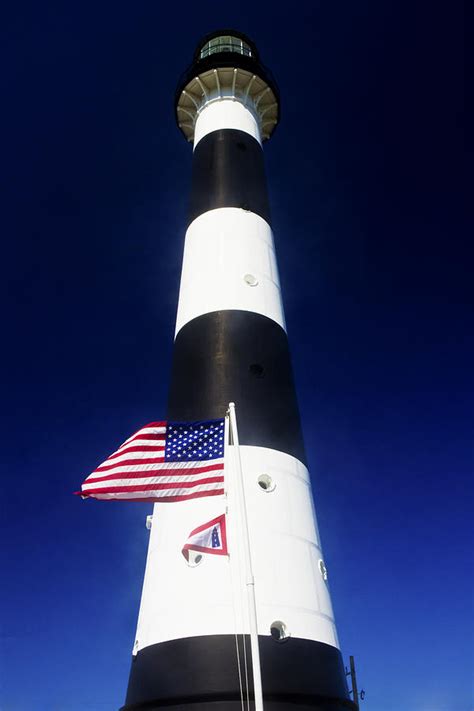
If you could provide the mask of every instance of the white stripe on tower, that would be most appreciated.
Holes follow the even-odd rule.
[[[270,318],[285,329],[285,324],[272,231],[267,222],[255,213],[232,207],[209,210],[196,218],[190,225],[186,234],[176,327],[176,334],[186,323],[203,314],[221,310],[241,310],[254,312]]]
[[[319,539],[295,393],[268,205],[261,138],[268,138],[278,118],[278,91],[260,62],[254,45],[238,33],[225,33],[239,38],[241,50],[205,51],[220,33],[215,33],[199,46],[194,63],[183,80],[177,97],[178,123],[188,139],[194,139],[190,218],[186,236],[179,298],[168,419],[192,421],[222,417],[229,402],[236,402],[256,587],[258,625],[264,695],[271,695],[276,709],[347,709],[348,695]],[[228,500],[204,499],[155,506],[126,709],[158,708],[233,711],[241,707],[234,634],[250,632],[242,601],[246,593],[239,560],[238,515],[235,510],[231,486]],[[190,530],[222,514],[227,504],[229,509],[230,576],[227,561],[210,555],[197,567],[188,566],[180,552]],[[226,461],[226,477],[233,476]]]
[[[194,150],[201,139],[208,134],[216,130],[229,129],[243,130],[262,144],[258,114],[252,106],[253,102],[249,102],[245,105],[231,97],[220,99],[216,97],[210,101],[206,102],[197,115],[194,132]]]

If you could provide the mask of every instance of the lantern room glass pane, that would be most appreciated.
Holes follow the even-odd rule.
[[[233,36],[220,36],[212,39],[204,45],[200,53],[200,58],[202,59],[212,54],[223,52],[233,52],[247,56],[252,56],[252,54],[250,46],[240,39]]]

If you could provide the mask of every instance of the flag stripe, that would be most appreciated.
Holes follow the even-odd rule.
[[[170,462],[153,459],[138,459],[131,462],[121,462],[111,465],[102,465],[90,475],[92,478],[96,474],[102,474],[103,472],[112,471],[117,474],[122,473],[127,473],[131,471],[148,471],[152,469],[159,470],[173,469],[180,470],[189,468],[190,461]],[[203,466],[210,466],[214,468],[222,468],[223,464],[222,460],[213,460],[213,464],[205,465],[203,460],[197,463]],[[199,467],[195,465],[191,467],[194,470]]]
[[[130,453],[132,454],[136,452],[165,452],[165,445],[147,445],[143,444],[141,445],[136,445],[128,446],[125,448],[121,448],[116,452],[108,457],[108,460],[114,460],[118,458],[123,457]]]
[[[154,497],[140,493],[124,496],[120,494],[107,494],[103,495],[97,494],[90,498],[95,498],[101,500],[140,501],[154,503],[169,503],[189,500],[202,497],[215,496],[219,496],[224,494],[224,489],[207,490],[179,495],[162,496]],[[87,495],[82,493],[82,497],[89,498]]]
[[[210,466],[218,468],[223,464],[223,458],[212,460],[201,460],[193,462],[189,460],[174,462],[159,460],[153,460],[148,463],[144,463],[141,459],[139,464],[130,465],[127,461],[119,462],[115,465],[110,467],[105,463],[91,474],[90,477],[103,474],[109,471],[116,474],[125,473],[132,471],[148,471],[152,469],[163,470],[168,468],[179,471],[189,469],[193,470],[201,466]]]
[[[152,427],[147,425],[146,427],[140,429],[128,438],[122,443],[121,447],[123,447],[130,442],[137,438],[142,434],[152,433],[158,436],[162,437],[166,437],[166,427],[162,428],[161,427],[157,428]]]
[[[112,463],[108,464],[109,460],[105,463],[100,465],[95,471],[99,472],[111,470],[119,470],[123,469],[125,472],[127,467],[133,467],[139,465],[153,464],[164,463],[164,458],[162,454],[151,457],[146,453],[147,457],[136,457],[136,453],[132,456],[127,456],[121,457],[118,461],[114,460]]]
[[[103,487],[87,489],[82,492],[90,495],[96,493],[117,493],[121,491],[127,492],[156,491],[173,490],[178,491],[182,489],[185,490],[189,488],[198,488],[204,485],[219,483],[223,483],[223,477],[208,477],[210,478],[188,482],[180,482],[178,486],[168,483],[158,483],[134,485],[127,486],[124,482],[121,482],[120,486],[110,487]]]
[[[167,422],[158,422],[154,423],[152,422],[139,429],[130,436],[126,441],[128,441],[137,435],[138,433],[148,429],[152,429],[155,431],[159,431],[166,432]]]
[[[140,449],[136,451],[126,452],[115,457],[111,457],[98,467],[96,471],[101,469],[105,466],[113,465],[115,464],[126,463],[137,459],[141,461],[148,459],[155,461],[164,461],[164,457],[163,452],[144,450]]]
[[[93,491],[106,491],[114,489],[121,488],[125,491],[139,491],[141,487],[146,486],[148,490],[156,489],[157,491],[161,491],[165,489],[176,489],[182,487],[185,489],[190,489],[194,487],[198,487],[205,483],[224,484],[224,478],[220,476],[211,476],[198,479],[194,479],[184,478],[177,481],[169,478],[159,479],[128,479],[117,481],[100,481],[96,484],[90,484],[82,489],[83,493],[89,494]]]
[[[154,442],[165,442],[166,437],[160,434],[146,433],[140,432],[135,436],[131,439],[126,441],[120,448],[121,449],[132,442],[141,442],[145,443]]]
[[[214,471],[223,471],[224,465],[210,466],[197,467],[190,471],[189,468],[179,470],[175,468],[171,468],[160,470],[155,469],[143,470],[139,470],[133,469],[126,473],[126,477],[121,476],[117,476],[117,473],[107,474],[103,476],[91,476],[84,482],[84,486],[90,483],[113,480],[122,481],[131,478],[141,478],[162,477],[171,476],[177,478],[182,478],[186,476],[193,476]]]

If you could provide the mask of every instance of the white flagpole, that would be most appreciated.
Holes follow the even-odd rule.
[[[224,458],[226,453],[226,448],[229,441],[229,433],[230,417],[225,416],[224,421]],[[229,478],[228,473],[224,465],[224,496],[228,499],[229,489]],[[228,504],[228,500],[227,499],[226,505],[226,510]]]
[[[263,698],[258,637],[257,617],[255,593],[255,584],[253,575],[246,503],[237,426],[235,404],[229,402],[229,410],[230,428],[232,436],[236,474],[239,496],[241,503],[242,527],[244,534],[245,575],[247,592],[250,626],[251,653],[255,700],[255,711],[263,711]]]

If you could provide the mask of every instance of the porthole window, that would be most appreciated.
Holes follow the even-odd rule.
[[[262,365],[258,363],[254,363],[249,366],[249,372],[254,376],[258,378],[262,378],[264,375],[264,369]]]
[[[252,274],[248,273],[244,275],[244,280],[247,285],[253,287],[258,285],[258,279]]]
[[[321,559],[320,559],[318,564],[319,570],[323,579],[323,580],[327,581],[328,578],[327,569],[323,560]]]
[[[276,485],[272,478],[267,474],[263,474],[258,477],[257,481],[260,488],[264,491],[268,493],[274,491]]]
[[[270,630],[271,635],[274,640],[278,642],[282,642],[288,640],[290,635],[283,621],[278,620],[271,623]]]
[[[191,567],[196,567],[202,563],[203,559],[203,555],[197,551],[189,550],[184,550],[183,555],[185,559],[188,566]]]

